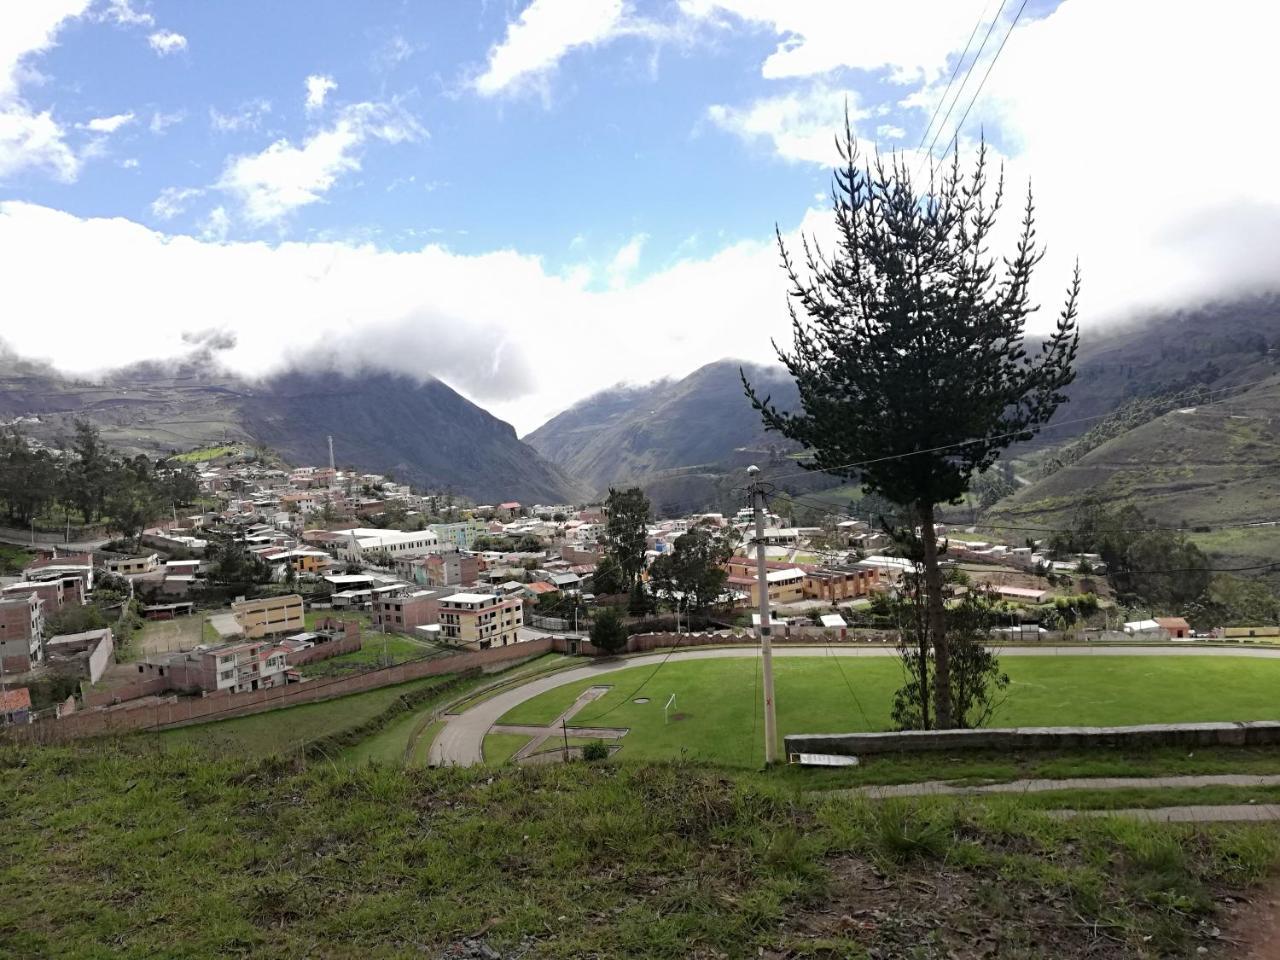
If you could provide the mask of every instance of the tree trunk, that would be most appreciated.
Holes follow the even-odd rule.
[[[947,729],[953,726],[951,699],[949,649],[946,634],[942,571],[939,565],[936,533],[934,527],[934,507],[932,503],[919,503],[918,508],[924,557],[924,570],[929,631],[934,649],[934,695],[936,724],[939,729]]]

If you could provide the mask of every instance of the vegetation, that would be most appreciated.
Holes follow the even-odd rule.
[[[726,532],[710,524],[699,524],[676,539],[672,550],[657,557],[651,562],[649,570],[651,590],[674,608],[681,602],[686,610],[702,613],[723,597],[727,576],[724,565],[733,555],[736,541]]]
[[[1124,725],[1145,723],[1280,720],[1280,704],[1273,695],[1280,678],[1280,661],[1233,657],[1141,656],[1005,656],[1000,663],[1010,680],[991,718],[994,726]],[[551,723],[590,686],[608,683],[613,689],[573,718],[568,731],[600,724],[627,729],[619,756],[628,759],[667,759],[684,755],[700,760],[750,768],[763,760],[758,659],[745,653],[741,659],[673,660],[660,668],[636,667],[564,685],[532,698],[501,717],[502,723],[540,725]],[[895,658],[782,657],[775,658],[779,735],[893,729],[893,698],[903,679]],[[677,700],[667,723],[663,706],[673,693]]]
[[[591,625],[589,634],[590,642],[597,648],[608,654],[615,654],[625,648],[628,638],[626,629],[617,611],[611,607],[607,607],[597,614]]]
[[[483,747],[483,755],[484,763],[489,766],[500,766],[510,762],[518,751],[530,743],[532,737],[522,734],[490,733],[484,738]]]
[[[280,709],[258,714],[138,735],[155,739],[167,749],[190,746],[221,756],[239,755],[261,757],[298,751],[313,743],[371,724],[380,728],[386,721],[403,712],[406,697],[433,693],[452,681],[451,675],[442,675],[329,700]]]
[[[638,486],[624,490],[610,489],[604,506],[606,521],[602,541],[605,547],[605,556],[601,564],[605,568],[603,578],[596,572],[597,587],[601,593],[629,592],[644,568],[647,545],[647,526],[653,513],[648,499]],[[616,586],[614,590],[604,589],[608,586]]]
[[[797,382],[803,413],[782,412],[744,380],[748,395],[768,426],[813,451],[812,469],[860,479],[865,489],[881,494],[901,507],[907,527],[919,527],[928,616],[919,659],[924,671],[917,691],[923,727],[956,725],[942,578],[934,526],[936,505],[961,502],[974,475],[988,469],[1012,442],[1030,440],[1064,400],[1078,346],[1076,320],[1079,273],[1073,279],[1055,329],[1036,350],[1025,343],[1031,277],[1043,254],[1036,245],[1032,202],[1029,189],[1014,254],[1000,261],[988,249],[1003,202],[1003,180],[988,200],[985,146],[980,151],[972,175],[960,175],[958,151],[948,171],[922,195],[916,192],[906,161],[895,154],[890,164],[861,167],[852,130],[847,127],[835,180],[837,245],[831,256],[806,240],[803,275],[781,240],[780,247],[791,290],[794,346],[778,356]]]
[[[6,852],[0,875],[8,894],[0,905],[0,952],[14,956],[99,957],[105,943],[121,955],[289,957],[509,956],[674,958],[692,956],[967,956],[977,932],[992,956],[1149,956],[1192,954],[1218,922],[1214,898],[1259,882],[1280,859],[1276,832],[1264,827],[1183,827],[1102,820],[1055,821],[1014,799],[873,803],[843,797],[803,798],[782,779],[681,765],[574,764],[507,770],[430,770],[217,758],[182,750],[155,752],[125,743],[121,749],[0,749],[5,787],[23,800],[0,814]]]
[[[365,632],[362,636],[361,648],[357,651],[304,665],[299,669],[303,675],[312,677],[343,675],[437,655],[441,652],[434,647],[400,635]]]
[[[148,522],[177,505],[191,503],[198,494],[198,480],[189,465],[152,460],[143,455],[127,459],[105,447],[97,427],[86,421],[76,421],[74,434],[58,454],[45,448],[33,449],[22,435],[13,429],[0,433],[0,501],[10,522],[25,526],[47,516],[54,506],[61,506],[68,521],[73,509],[87,525],[107,519],[127,540],[136,540]]]
[[[8,576],[19,575],[35,558],[35,554],[24,548],[8,544],[0,543],[0,576]]]

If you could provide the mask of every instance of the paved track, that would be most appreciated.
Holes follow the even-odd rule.
[[[434,765],[476,765],[483,762],[483,740],[490,727],[514,707],[542,693],[565,685],[634,667],[656,666],[669,656],[664,653],[625,658],[611,658],[594,661],[584,666],[539,677],[478,704],[458,715],[450,716],[430,748],[430,763]],[[1180,645],[1093,646],[1001,646],[998,651],[1005,656],[1228,656],[1262,658],[1280,658],[1280,648]],[[774,657],[897,657],[897,649],[887,646],[779,646],[774,647]],[[754,647],[722,647],[716,646],[677,651],[669,655],[672,661],[743,658],[757,655]]]

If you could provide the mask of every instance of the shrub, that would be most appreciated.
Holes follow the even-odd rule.
[[[583,746],[581,751],[582,759],[586,761],[596,761],[608,759],[609,754],[609,749],[606,743],[602,740],[595,740]]]

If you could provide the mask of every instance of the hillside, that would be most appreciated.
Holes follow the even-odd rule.
[[[1096,419],[1047,431],[1037,453],[1022,460],[1021,476],[1031,482],[997,504],[987,519],[992,522],[1061,526],[1068,523],[1077,504],[1091,494],[1112,504],[1135,504],[1160,524],[1201,529],[1192,536],[1222,567],[1272,561],[1280,544],[1280,527],[1243,527],[1250,522],[1280,521],[1280,298],[1265,297],[1160,315],[1083,345],[1071,402],[1058,414],[1063,421],[1097,417],[1134,398],[1176,393],[1201,385],[1213,391],[1209,404],[1188,399],[1167,404],[1168,412],[1130,428],[1045,476],[1044,464],[1057,457],[1071,458],[1071,440],[1101,423]]]
[[[439,380],[419,381],[387,374],[349,375],[328,371],[287,373],[253,384],[196,363],[167,367],[149,363],[114,372],[99,382],[65,378],[48,368],[12,357],[0,357],[0,418],[23,418],[23,430],[46,441],[68,433],[75,417],[86,417],[99,425],[106,441],[126,452],[161,453],[231,440],[269,446],[294,463],[324,463],[328,457],[327,437],[332,434],[340,462],[382,472],[423,487],[453,490],[482,501],[514,498],[531,502],[562,502],[582,499],[585,491],[517,438],[513,427],[481,409]]]
[[[781,367],[760,367],[725,359],[702,367],[679,381],[664,380],[640,387],[618,386],[586,398],[526,436],[525,441],[569,474],[601,493],[610,486],[633,481],[651,489],[656,498],[696,506],[716,496],[717,481],[736,468],[785,455],[796,448],[779,435],[766,433],[758,415],[744,395],[738,370],[745,366],[750,377],[785,410],[799,403],[794,383]]]

